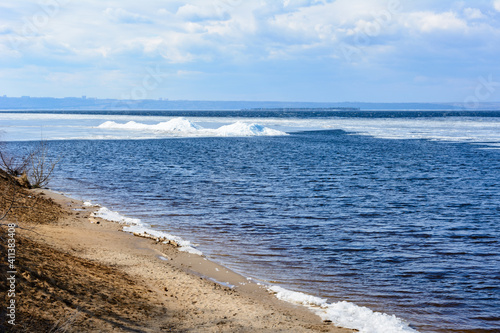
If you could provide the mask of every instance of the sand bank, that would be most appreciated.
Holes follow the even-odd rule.
[[[179,251],[175,244],[165,244],[123,232],[121,225],[91,216],[97,208],[84,206],[82,202],[45,190],[24,192],[24,203],[12,211],[8,219],[22,227],[16,229],[17,254],[16,261],[17,312],[15,328],[7,323],[3,306],[1,331],[24,331],[95,332],[327,332],[347,333],[354,330],[338,328],[327,322],[322,322],[320,318],[305,308],[280,301],[265,288],[201,256]],[[2,281],[8,267],[1,266]],[[31,207],[26,214],[20,212],[24,207]],[[9,199],[8,191],[3,190],[4,199]]]

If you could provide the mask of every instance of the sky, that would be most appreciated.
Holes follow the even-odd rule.
[[[196,100],[264,101],[343,102],[461,102],[470,105],[481,102],[500,101],[500,0],[453,1],[407,0],[196,0],[188,1],[166,0],[39,0],[0,0],[0,95],[48,97],[85,96],[98,98]]]

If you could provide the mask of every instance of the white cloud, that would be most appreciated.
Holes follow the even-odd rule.
[[[6,25],[0,25],[0,35],[5,35],[10,34],[14,31],[11,28]]]
[[[175,75],[180,77],[191,76],[195,76],[202,75],[205,73],[198,71],[193,71],[183,70],[178,70],[175,74]]]
[[[269,75],[269,69],[281,78],[295,73],[306,64],[319,73],[323,73],[322,65],[346,73],[360,64],[366,69],[379,68],[409,71],[409,83],[414,77],[430,75],[418,64],[441,63],[447,71],[462,72],[462,66],[454,67],[460,60],[472,66],[481,58],[484,68],[496,68],[496,56],[500,50],[500,26],[491,7],[493,3],[500,12],[500,0],[475,2],[474,6],[465,1],[445,0],[437,2],[428,1],[348,0],[218,0],[214,1],[198,0],[150,0],[143,2],[124,0],[69,2],[26,39],[19,33],[26,29],[25,22],[41,11],[35,0],[21,0],[0,5],[0,67],[33,65],[45,70],[43,82],[68,82],[76,78],[72,73],[79,72],[78,79],[91,84],[101,70],[109,78],[123,77],[127,85],[142,74],[146,65],[163,64],[179,75],[173,75],[171,80],[182,76],[188,82],[191,77],[208,77],[203,75],[182,75],[178,73],[219,73],[220,87],[230,81],[228,72],[235,77],[237,72],[246,70],[256,77]],[[343,55],[341,47],[348,47],[361,61],[356,62]],[[112,91],[100,81],[94,91]],[[290,66],[286,73],[274,68],[276,64],[283,67]],[[11,36],[20,40],[19,45],[12,47]],[[0,77],[0,86],[9,87],[5,79]],[[390,7],[388,3],[401,3],[397,8]],[[59,89],[68,89],[61,83]]]
[[[270,20],[269,31],[273,32],[272,36],[278,44],[270,51],[274,56],[289,52],[293,56],[311,56],[342,59],[346,58],[344,54],[346,49],[354,50],[357,54],[363,53],[366,57],[370,53],[379,56],[390,51],[394,47],[389,45],[383,45],[387,38],[392,41],[399,38],[401,27],[399,22],[402,14],[399,6],[390,5],[385,1],[378,0],[372,1],[364,0],[356,1],[338,0],[334,2],[321,2],[298,8],[292,12],[276,15]]]
[[[182,19],[195,22],[199,21],[212,20],[218,20],[216,21],[224,20],[228,20],[230,17],[229,13],[221,6],[216,6],[213,1],[208,1],[203,5],[199,5],[187,4],[179,8],[176,15]]]
[[[0,40],[0,59],[2,59],[2,63],[3,62],[9,59],[9,60],[13,60],[21,57],[21,54],[15,50],[14,50],[10,47],[9,42],[4,42],[1,38]]]
[[[498,11],[500,12],[500,0],[494,0],[493,3],[494,8]]]
[[[52,83],[63,84],[77,84],[82,81],[85,80],[85,76],[79,73],[51,72],[46,75],[46,80]]]
[[[151,19],[146,16],[133,13],[127,11],[122,8],[107,8],[104,12],[107,17],[113,21],[118,23],[135,24],[149,24],[153,23]]]
[[[481,11],[480,9],[474,8],[465,8],[464,10],[464,14],[469,20],[480,19],[485,18],[485,16]]]
[[[419,12],[417,13],[410,14],[409,19],[407,25],[419,30],[425,33],[429,33],[435,31],[463,32],[467,29],[467,22],[464,21],[458,18],[455,13],[451,12],[440,13],[428,12]]]

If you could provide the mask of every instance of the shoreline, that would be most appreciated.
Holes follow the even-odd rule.
[[[155,316],[151,318],[140,318],[138,327],[140,332],[156,332],[162,324],[172,332],[196,331],[205,332],[326,332],[348,333],[356,330],[335,327],[330,321],[324,321],[309,309],[280,300],[266,288],[202,256],[180,251],[176,243],[164,244],[150,238],[137,237],[121,230],[125,225],[92,216],[99,207],[86,207],[83,202],[48,190],[33,190],[29,191],[54,202],[62,207],[63,215],[57,222],[37,224],[19,221],[19,236],[34,242],[41,246],[48,246],[67,255],[101,265],[119,274],[124,274],[138,284],[147,288],[148,296],[145,301],[161,304],[161,309],[166,312],[176,312],[176,316]],[[110,329],[109,322],[100,323],[98,314],[87,314],[92,323],[97,322],[104,326],[84,331],[106,331]],[[37,232],[23,231],[35,227]],[[31,298],[29,294],[23,297]],[[111,325],[116,328],[121,325]]]
[[[233,290],[237,289],[250,294],[258,299],[271,296],[273,303],[277,301],[288,308],[292,306],[300,311],[304,311],[327,324],[331,324],[337,328],[344,327],[346,331],[379,332],[418,333],[409,323],[398,317],[380,312],[376,312],[369,308],[345,301],[340,301],[329,304],[327,299],[314,296],[303,292],[286,289],[279,284],[271,284],[263,276],[248,277],[225,266],[223,262],[217,262],[208,258],[200,251],[193,247],[191,242],[174,235],[157,230],[137,219],[127,217],[100,205],[69,197],[66,194],[50,191],[45,192],[55,196],[60,196],[63,201],[70,200],[82,205],[90,212],[92,223],[100,222],[111,223],[118,227],[119,231],[133,237],[137,237],[151,240],[158,246],[166,245],[176,251],[174,266],[188,273]],[[160,253],[156,257],[164,261],[170,261],[172,257],[171,251],[170,256]],[[179,267],[178,262],[182,262]]]

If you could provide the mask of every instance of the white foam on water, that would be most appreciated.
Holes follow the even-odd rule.
[[[325,299],[302,293],[288,290],[278,286],[268,287],[269,291],[275,293],[277,298],[292,303],[304,306],[310,309],[324,320],[329,320],[339,326],[351,329],[359,330],[360,333],[418,333],[417,331],[409,327],[405,321],[395,316],[373,311],[368,308],[359,306],[345,301],[334,303],[328,303]],[[177,236],[153,229],[144,223],[139,219],[129,218],[122,215],[105,207],[102,207],[92,215],[110,221],[127,225],[122,229],[125,231],[141,237],[151,238],[166,244],[172,241],[176,243],[181,251],[201,256],[203,253],[193,247],[191,243]],[[86,205],[91,205],[91,202],[85,202]]]
[[[166,244],[170,241],[174,242],[179,246],[178,249],[180,251],[202,256],[203,254],[202,252],[194,248],[190,242],[185,240],[180,237],[176,236],[160,231],[154,230],[147,226],[141,225],[131,225],[123,228],[124,231],[132,233],[135,235],[147,238],[151,238],[162,242]]]
[[[122,215],[117,212],[112,211],[105,207],[101,207],[100,209],[92,214],[94,217],[98,217],[108,221],[114,222],[122,224],[131,224],[129,225],[141,224],[141,220],[139,219],[129,218]]]
[[[328,303],[326,299],[313,296],[298,292],[288,290],[284,288],[277,286],[272,286],[268,288],[272,292],[276,294],[277,298],[288,302],[307,306],[318,307],[323,306]]]
[[[176,236],[160,231],[154,230],[148,225],[144,223],[139,219],[125,217],[118,212],[112,211],[105,207],[101,207],[99,210],[93,213],[93,217],[98,217],[108,221],[114,222],[127,225],[123,229],[123,231],[128,232],[141,237],[150,238],[160,242],[160,241],[166,244],[171,241],[177,243],[179,251],[185,252],[197,255],[203,255],[202,252],[194,248],[190,242],[185,240],[180,237]]]
[[[275,294],[277,298],[288,302],[305,306],[321,317],[324,320],[329,320],[341,327],[358,330],[361,333],[419,333],[415,329],[411,328],[405,321],[395,316],[373,311],[368,308],[359,306],[353,303],[344,301],[333,303],[327,303],[326,299],[313,296],[298,292],[288,290],[278,286],[272,286],[267,289]]]

